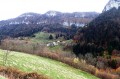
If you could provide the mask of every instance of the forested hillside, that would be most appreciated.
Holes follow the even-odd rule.
[[[73,39],[75,43],[75,45],[73,45],[73,51],[79,59],[85,59],[89,64],[93,65],[99,69],[102,70],[107,73],[108,72],[109,72],[115,75],[115,74],[120,75],[118,72],[119,72],[120,64],[119,57],[120,59],[120,6],[118,9],[114,8],[111,9],[102,13],[96,18],[91,22],[82,28],[79,29]],[[113,71],[114,70],[116,71]]]
[[[90,51],[90,50],[87,51],[86,49],[86,53],[88,52],[92,52],[92,51],[96,53],[93,54],[98,54],[97,52],[101,52],[105,50],[108,50],[110,55],[111,53],[114,49],[120,50],[120,8],[118,9],[114,8],[101,14],[95,19],[86,26],[83,28],[78,30],[77,35],[75,35],[79,37],[76,39],[78,43],[84,42],[81,44],[85,45],[89,45],[87,46],[91,45],[95,48],[94,49]]]

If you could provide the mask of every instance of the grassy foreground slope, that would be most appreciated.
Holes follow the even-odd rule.
[[[7,61],[6,66],[9,66],[14,67],[26,72],[34,72],[41,73],[50,77],[53,79],[98,79],[98,78],[92,75],[82,71],[69,66],[63,63],[57,61],[42,57],[32,55],[28,54],[21,53],[19,52],[15,52],[13,51],[9,53]],[[3,61],[3,56],[6,51],[4,50],[0,50],[0,65],[2,65]]]

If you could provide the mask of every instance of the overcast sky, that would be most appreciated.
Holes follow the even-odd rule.
[[[13,18],[23,13],[28,12],[43,13],[44,13],[50,10],[54,10],[64,12],[90,12],[88,11],[102,12],[103,9],[106,4],[109,0],[0,0],[0,20],[4,20],[6,19]]]

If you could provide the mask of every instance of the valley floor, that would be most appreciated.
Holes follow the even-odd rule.
[[[35,72],[40,73],[46,75],[51,78],[54,79],[98,79],[98,78],[92,75],[78,69],[76,69],[65,64],[58,61],[53,60],[46,58],[38,56],[36,56],[28,54],[18,52],[10,51],[7,57],[7,61],[5,65],[9,67],[10,65],[10,67],[14,67],[26,72]],[[0,50],[0,64],[2,67],[3,63],[3,57],[4,57],[6,52],[8,51],[5,50]]]

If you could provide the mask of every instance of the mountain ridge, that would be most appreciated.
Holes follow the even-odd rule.
[[[86,24],[99,15],[99,13],[93,12],[78,12],[68,13],[64,13],[56,11],[49,11],[43,14],[34,13],[30,12],[28,13],[24,13],[19,16],[18,17],[6,20],[4,20],[0,21],[0,26],[15,24],[26,24],[24,23],[28,24],[35,23],[35,24],[50,23],[59,23],[65,26],[69,26],[73,24],[76,24],[77,26],[81,26],[85,24]]]
[[[0,21],[0,34],[1,38],[8,37],[6,36],[15,37],[26,36],[30,36],[37,32],[43,31],[50,32],[55,32],[53,33],[58,32],[65,33],[71,35],[75,34],[77,27],[82,27],[86,24],[90,22],[92,20],[99,15],[98,13],[94,13],[93,11],[93,13],[89,12],[83,13],[63,13],[55,11],[49,11],[44,14],[32,13],[31,12],[22,14],[19,16],[18,17],[7,20]],[[77,26],[75,28],[75,29],[68,29],[73,25]],[[71,30],[71,33],[67,33],[70,31],[68,30]],[[83,16],[84,14],[84,18]]]

